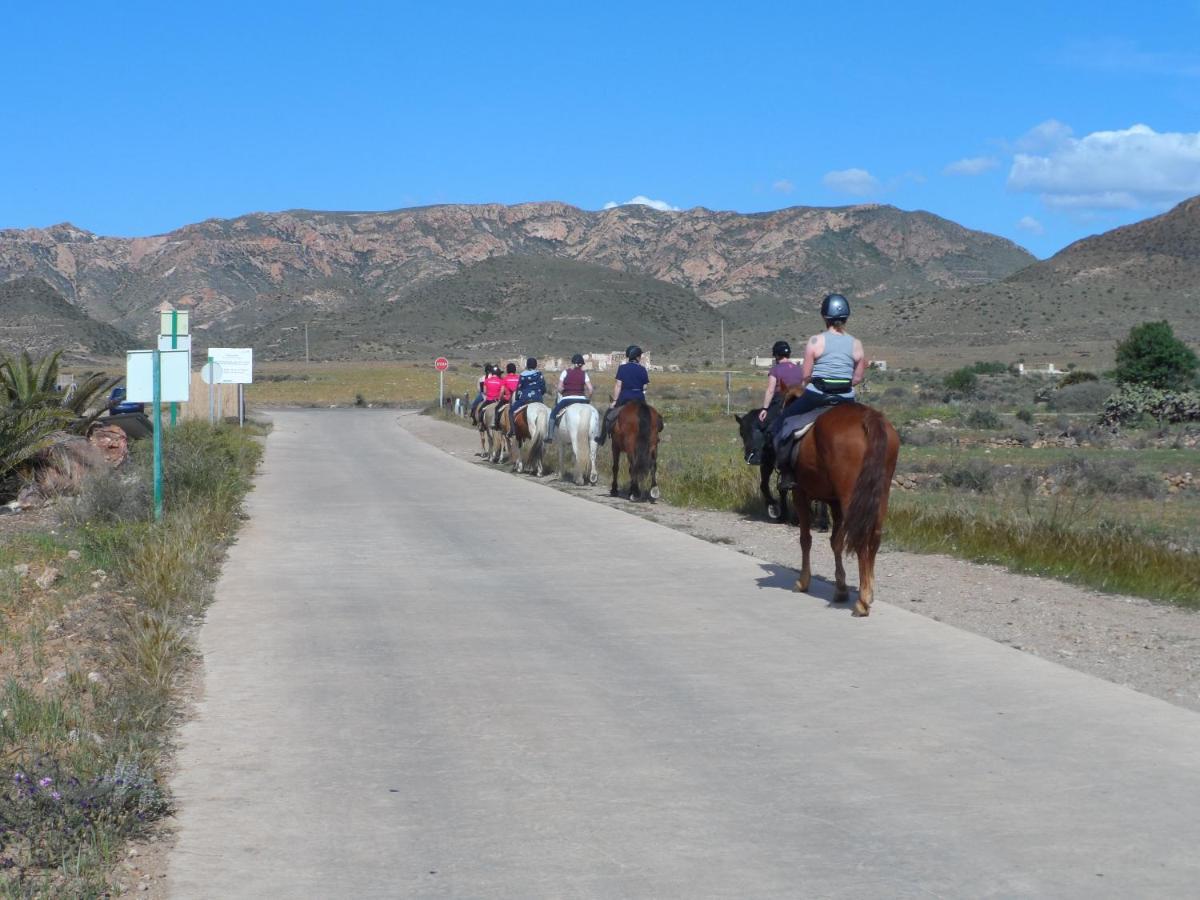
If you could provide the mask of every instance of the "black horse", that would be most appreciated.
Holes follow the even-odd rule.
[[[772,480],[780,474],[776,472],[775,446],[769,431],[769,425],[759,421],[760,409],[755,408],[743,415],[735,415],[744,449],[745,460],[748,464],[760,466],[760,493],[763,499],[767,516],[770,521],[798,524],[797,515],[788,509],[788,491],[776,487],[778,498],[772,490]],[[822,502],[815,502],[813,512],[814,530],[825,531],[829,529],[829,513],[827,505]]]

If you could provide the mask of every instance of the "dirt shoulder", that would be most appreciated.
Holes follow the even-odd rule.
[[[870,624],[886,616],[889,603],[1060,664],[1200,712],[1200,614],[1134,597],[1099,593],[1052,580],[1013,574],[998,566],[976,564],[944,556],[912,554],[884,549],[877,562],[877,601]],[[774,566],[779,583],[793,583],[799,562],[798,533],[796,529],[729,512],[674,507],[664,502],[649,506],[609,498],[606,486],[577,487],[552,475],[539,480],[545,485],[595,502],[613,506],[714,543],[724,545]],[[450,454],[479,465],[489,465],[473,455],[480,448],[474,431],[426,416],[405,413],[398,420],[407,431]],[[797,602],[829,602],[833,584],[820,576],[832,576],[832,557],[825,535],[815,535],[813,551],[814,582],[811,595],[796,595]],[[852,586],[857,582],[853,560],[847,568]],[[507,466],[497,466],[498,473],[510,471]]]

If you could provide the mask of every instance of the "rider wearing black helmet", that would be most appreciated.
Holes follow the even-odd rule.
[[[625,352],[627,361],[617,369],[612,396],[612,403],[604,418],[599,443],[603,444],[620,407],[624,403],[635,400],[645,402],[645,389],[649,383],[649,377],[645,367],[641,364],[642,350],[638,345],[630,345]]]
[[[834,293],[826,296],[821,305],[821,313],[827,327],[825,332],[811,337],[806,345],[801,374],[805,390],[800,396],[791,401],[776,420],[776,430],[785,418],[801,414],[831,402],[830,398],[835,396],[842,400],[852,400],[855,396],[854,388],[864,380],[867,362],[861,342],[846,332],[846,322],[850,315],[849,303],[843,295]]]
[[[573,403],[588,402],[594,389],[584,368],[585,360],[582,354],[576,353],[571,358],[571,368],[563,370],[560,375],[558,391],[559,397],[551,414],[547,440],[553,440],[560,411]]]
[[[772,355],[775,362],[768,373],[768,378],[763,400],[763,406],[759,414],[759,420],[765,427],[774,421],[782,406],[783,398],[788,389],[801,383],[801,368],[790,359],[791,353],[790,344],[784,340],[779,340],[772,346]]]

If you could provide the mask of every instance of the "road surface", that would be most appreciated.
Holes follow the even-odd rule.
[[[245,527],[230,554],[202,635],[204,690],[195,719],[184,728],[175,784],[180,810],[168,878],[172,897],[737,898],[766,897],[1194,897],[1200,878],[1200,716],[879,602],[869,620],[790,590],[793,576],[736,552],[448,455],[405,433],[393,411],[280,412]]]

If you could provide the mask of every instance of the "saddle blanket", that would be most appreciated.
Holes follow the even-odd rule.
[[[781,461],[790,458],[792,452],[798,445],[800,440],[813,426],[818,418],[838,404],[831,404],[814,409],[802,414],[789,417],[784,420],[778,432],[778,436],[775,443],[776,459]]]
[[[586,403],[586,400],[581,399],[579,400],[570,400],[560,409],[555,417],[556,421],[560,421],[567,411],[572,406],[581,403]]]

